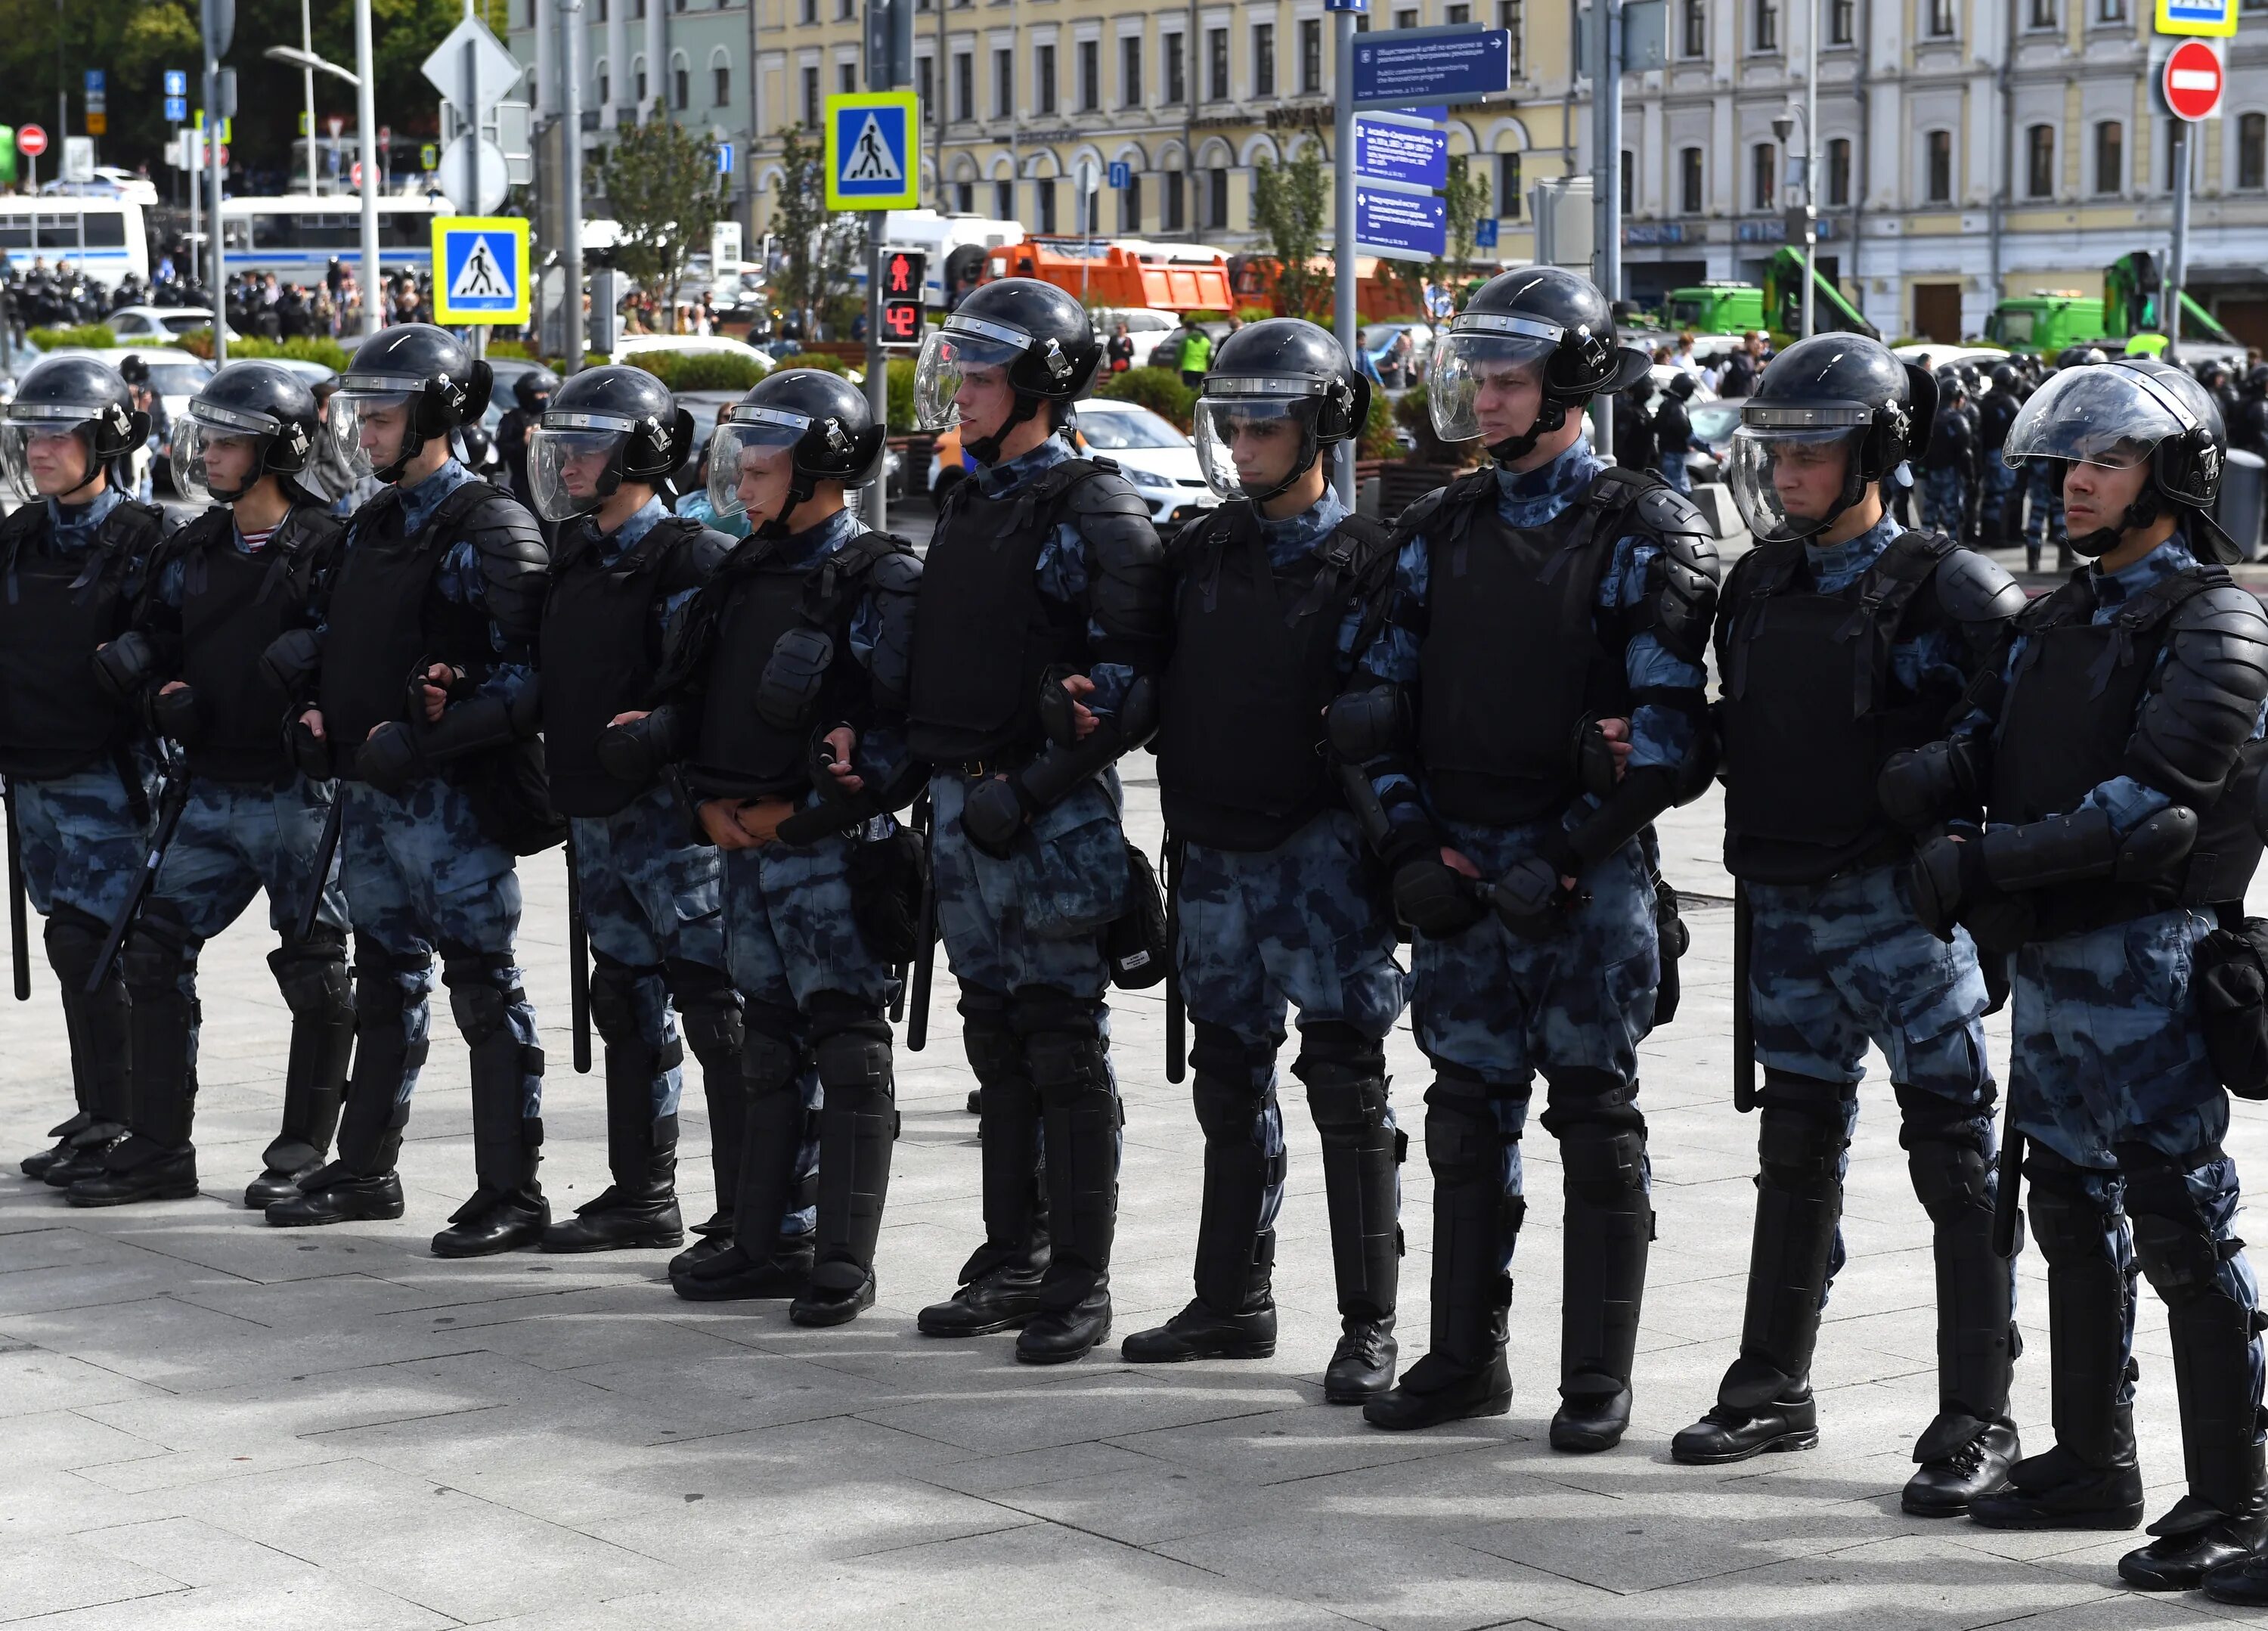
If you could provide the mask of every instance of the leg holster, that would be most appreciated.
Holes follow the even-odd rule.
[[[762,1262],[773,1257],[784,1217],[801,1204],[796,1177],[797,1157],[805,1133],[806,1113],[799,1085],[805,1058],[793,1036],[794,1016],[790,1011],[766,1004],[751,1004],[742,1053],[743,1143],[739,1163],[739,1188],[733,1201],[734,1240],[751,1260]]]
[[[1434,1182],[1434,1236],[1432,1279],[1432,1357],[1463,1373],[1489,1368],[1505,1340],[1504,1320],[1511,1295],[1506,1267],[1526,1207],[1523,1199],[1506,1193],[1505,1167],[1507,1145],[1493,1102],[1500,1090],[1477,1079],[1442,1073],[1426,1095],[1425,1143]]]
[[[2210,1148],[2176,1159],[2142,1145],[2121,1145],[2117,1150],[2125,1178],[2125,1200],[2139,1266],[2167,1305],[2190,1498],[2228,1518],[2250,1519],[2262,1512],[2257,1311],[2235,1295],[2235,1276],[2223,1270],[2244,1244],[2232,1236],[2222,1239],[2206,1209],[2205,1197],[2219,1198],[2224,1185],[2233,1206],[2235,1181],[2220,1150]]]
[[[1612,1399],[1630,1387],[1653,1221],[1644,1119],[1634,1104],[1638,1085],[1602,1071],[1562,1069],[1550,1077],[1549,1105],[1539,1119],[1559,1141],[1564,1172],[1565,1206],[1561,1397],[1570,1402]]]
[[[292,928],[284,929],[281,944],[267,959],[292,1019],[281,1128],[262,1156],[266,1168],[287,1173],[322,1161],[336,1129],[355,1038],[354,985],[347,963],[345,937],[341,931],[319,924],[312,938],[302,941]]]
[[[131,1113],[131,1036],[130,1001],[122,976],[115,963],[92,995],[85,990],[107,936],[107,925],[77,907],[58,902],[45,923],[44,938],[48,960],[57,977],[71,1054],[75,1090],[81,1108],[98,1124],[125,1126]]]
[[[854,1292],[872,1270],[880,1232],[898,1119],[895,1103],[891,1035],[887,1020],[848,998],[824,993],[814,1000],[815,1061],[822,1092],[817,1207],[817,1238],[813,1284],[822,1290]]]
[[[512,963],[508,954],[486,954],[475,956],[445,956],[442,978],[449,992],[453,1015],[468,1046],[477,1189],[493,1199],[534,1204],[541,1195],[536,1176],[542,1135],[541,1118],[526,1115],[526,1076],[541,1074],[541,1051],[520,1043],[509,1023],[511,1005],[525,1000],[521,990],[499,984]]]
[[[1040,1250],[1041,1209],[1037,1173],[1040,1142],[1040,1104],[1022,1044],[1010,1022],[1008,994],[978,986],[964,986],[960,1002],[965,1052],[981,1089],[980,1132],[984,1244],[961,1269],[961,1282],[968,1283],[1011,1261],[1027,1258]]]
[[[669,959],[664,963],[665,978],[678,1010],[685,1043],[702,1066],[703,1095],[711,1127],[712,1174],[718,1210],[729,1221],[739,1185],[740,1161],[744,1141],[747,1092],[741,1074],[745,1032],[741,1000],[722,969],[681,959]]]
[[[631,966],[597,952],[590,984],[591,1018],[604,1044],[609,1170],[622,1199],[660,1202],[673,1196],[678,1128],[676,1114],[659,1114],[666,1074],[680,1066],[684,1051],[679,1041],[662,1039],[662,970],[658,966]],[[640,1018],[640,986],[650,981],[651,1022]]]
[[[2019,1339],[2014,1318],[2013,1263],[1992,1249],[1994,1170],[1990,1150],[1980,1144],[1980,1122],[1989,1127],[1990,1106],[1974,1110],[1926,1091],[1901,1085],[1896,1089],[1903,1116],[1901,1140],[1907,1149],[1912,1188],[1932,1221],[1937,1305],[1940,1414],[1917,1450],[1918,1460],[1935,1460],[1992,1424],[2009,1425],[2008,1401]]]
[[[1044,1306],[1066,1310],[1076,1307],[1107,1280],[1116,1219],[1118,1113],[1094,1005],[1045,987],[1017,993],[1013,1016],[1045,1129],[1045,1181],[1053,1254],[1040,1295]]]
[[[1403,1239],[1398,1220],[1398,1168],[1406,1153],[1406,1136],[1390,1125],[1382,1044],[1338,1022],[1303,1026],[1303,1050],[1291,1069],[1303,1082],[1321,1144],[1338,1310],[1345,1319],[1390,1320],[1395,1310]]]
[[[126,940],[120,963],[132,1011],[132,1096],[128,1125],[149,1153],[180,1150],[190,1144],[196,1085],[195,1059],[199,1011],[194,993],[196,944],[173,914],[153,908],[146,910]]]
[[[2057,1443],[2099,1471],[2135,1463],[2131,1386],[2139,1373],[2127,1351],[2135,1269],[2131,1235],[2110,1180],[2112,1175],[2076,1167],[2035,1142],[2025,1161],[2032,1232],[2047,1266],[2052,1418]]]
[[[355,970],[355,1039],[352,1071],[338,1129],[336,1164],[356,1177],[376,1177],[394,1170],[409,1111],[409,1089],[426,1059],[429,1044],[423,1037],[409,1041],[409,1002],[401,978],[423,974],[431,959],[415,955],[395,957],[363,938],[357,938]]]
[[[1734,1410],[1754,1410],[1808,1383],[1843,1196],[1839,1163],[1847,1147],[1845,1113],[1856,1087],[1768,1072],[1761,1096],[1758,1194],[1740,1354],[1720,1384],[1719,1403]]]
[[[1193,1106],[1204,1136],[1204,1180],[1194,1275],[1195,1294],[1208,1306],[1226,1315],[1241,1310],[1250,1288],[1253,1252],[1270,1184],[1283,1181],[1284,1162],[1263,1154],[1258,1126],[1272,1069],[1273,1047],[1248,1041],[1223,1027],[1198,1021],[1190,1053]]]

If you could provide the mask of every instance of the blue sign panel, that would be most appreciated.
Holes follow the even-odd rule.
[[[446,230],[444,237],[441,274],[448,288],[447,303],[454,311],[470,313],[511,313],[520,306],[518,280],[521,253],[509,232],[474,228]]]
[[[163,77],[163,95],[168,99],[186,98],[188,90],[188,76],[185,70],[166,70]]]
[[[1476,222],[1474,240],[1476,247],[1492,248],[1498,246],[1499,222],[1495,217],[1484,217]]]
[[[100,95],[105,94],[107,88],[107,78],[106,70],[99,69],[85,70],[85,89],[89,94]]]
[[[1432,261],[1444,257],[1447,247],[1446,203],[1438,196],[1370,188],[1358,183],[1355,189],[1357,251],[1395,259]]]
[[[735,160],[734,144],[730,142],[718,143],[716,150],[718,168],[720,174],[728,175],[733,172]]]
[[[1368,0],[1326,0],[1325,8],[1327,12],[1344,11],[1357,13],[1366,13],[1368,10]]]
[[[1469,102],[1506,92],[1511,86],[1509,32],[1499,29],[1444,35],[1420,31],[1389,31],[1359,35],[1353,45],[1352,99],[1358,106],[1430,101],[1453,104]]]
[[[188,118],[188,101],[186,96],[169,96],[164,99],[164,118],[170,123],[181,123]]]
[[[1108,170],[1108,183],[1113,189],[1123,189],[1130,186],[1131,176],[1130,164],[1124,161],[1116,161],[1110,164]]]
[[[1447,180],[1448,138],[1446,131],[1359,116],[1355,122],[1355,171],[1359,177],[1432,188],[1446,187]]]

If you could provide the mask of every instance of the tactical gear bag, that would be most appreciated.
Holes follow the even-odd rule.
[[[2268,918],[2236,918],[2233,910],[2198,945],[2194,952],[2191,981],[2208,1056],[2221,1083],[2237,1097],[2268,1100]]]
[[[1122,989],[1138,990],[1154,985],[1167,977],[1174,950],[1168,935],[1167,917],[1157,873],[1146,855],[1130,842],[1125,845],[1128,875],[1128,906],[1103,932],[1104,950],[1114,984]]]
[[[854,921],[871,950],[881,960],[895,964],[911,963],[921,950],[922,904],[928,880],[928,857],[921,833],[905,823],[895,823],[888,836],[874,839],[853,835],[848,866]]]

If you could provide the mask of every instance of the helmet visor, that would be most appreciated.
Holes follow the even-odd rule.
[[[1314,461],[1317,398],[1304,395],[1212,395],[1211,385],[1195,405],[1193,439],[1203,474],[1211,489],[1225,498],[1271,497]]]
[[[1437,343],[1427,384],[1429,410],[1437,436],[1450,443],[1482,439],[1498,440],[1521,431],[1504,423],[1508,401],[1519,393],[1538,391],[1545,366],[1559,343],[1559,331],[1547,325],[1533,324],[1534,333],[1522,329],[1459,328]],[[1542,406],[1539,394],[1528,417]]]
[[[959,422],[958,396],[973,371],[1007,368],[1031,343],[1030,335],[1011,326],[955,314],[926,337],[917,365],[914,389],[917,421],[924,430],[943,429]]]
[[[1867,425],[1829,424],[1742,426],[1733,436],[1727,479],[1748,530],[1756,542],[1786,542],[1811,538],[1824,531],[1857,496],[1852,487]]]
[[[630,438],[630,422],[613,416],[549,412],[527,438],[529,489],[536,511],[546,520],[559,521],[596,511],[621,484],[623,452]]]
[[[710,442],[708,492],[712,507],[719,516],[737,516],[747,511],[755,483],[778,473],[812,424],[808,417],[776,409],[743,405],[733,410],[733,417],[719,424]]]
[[[0,420],[0,469],[11,489],[23,499],[69,494],[85,484],[94,471],[94,442],[90,423],[101,410],[90,405],[18,402],[9,406],[4,420]]]
[[[174,483],[182,496],[199,503],[232,502],[250,490],[264,472],[269,435],[243,428],[211,424],[192,406],[191,413],[173,426],[170,459]]]
[[[409,390],[376,390],[348,387],[340,390],[331,400],[326,423],[336,458],[358,477],[399,462],[409,454],[416,399]]]
[[[2130,469],[2147,459],[2159,442],[2188,428],[2166,398],[2148,387],[2136,372],[2123,366],[2096,366],[2058,372],[2029,398],[2009,428],[2003,450],[2003,461],[2013,467],[2031,457],[2089,463],[2113,469]]]

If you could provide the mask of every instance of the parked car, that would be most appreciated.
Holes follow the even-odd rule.
[[[1191,440],[1164,418],[1141,404],[1106,398],[1091,398],[1078,403],[1071,420],[1072,440],[1082,449],[1110,458],[1151,509],[1154,525],[1166,535],[1221,501],[1205,482]],[[954,483],[966,477],[972,467],[962,452],[957,426],[938,435],[928,476],[932,500],[941,500]]]
[[[695,353],[721,353],[743,357],[768,371],[777,365],[772,354],[736,339],[719,336],[665,335],[643,335],[621,336],[609,358],[615,363],[626,362],[641,353],[662,352]]]
[[[213,317],[210,308],[129,306],[112,312],[104,321],[121,343],[141,341],[160,343],[212,326]],[[241,337],[232,327],[227,336],[232,341]]]

